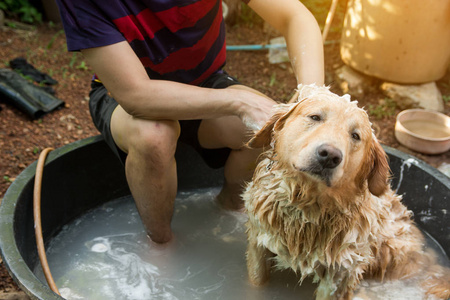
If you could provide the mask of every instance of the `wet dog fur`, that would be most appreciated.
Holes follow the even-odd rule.
[[[278,105],[271,119],[248,143],[249,147],[265,149],[252,179],[243,193],[246,211],[249,217],[247,224],[248,246],[246,255],[249,280],[256,285],[263,285],[269,278],[269,271],[273,262],[280,269],[290,268],[300,275],[300,282],[309,275],[318,283],[315,299],[349,299],[363,277],[384,280],[404,279],[420,275],[424,278],[421,284],[427,295],[443,299],[450,298],[450,270],[436,265],[434,255],[423,251],[423,236],[412,220],[412,213],[401,202],[401,198],[392,191],[389,184],[389,167],[386,155],[373,133],[367,113],[346,95],[341,98],[324,87],[300,85],[298,89],[299,98],[296,103]]]

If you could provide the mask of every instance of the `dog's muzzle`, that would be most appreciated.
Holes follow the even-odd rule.
[[[327,144],[323,144],[317,148],[316,153],[317,162],[325,169],[334,169],[340,164],[342,160],[342,152],[338,149],[337,148]]]
[[[343,156],[341,151],[335,147],[328,144],[322,144],[317,148],[310,164],[307,168],[302,169],[301,171],[317,176],[324,180],[328,187],[331,183],[331,179],[333,172],[340,164],[342,162]]]

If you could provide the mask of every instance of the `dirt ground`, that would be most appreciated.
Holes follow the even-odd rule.
[[[91,121],[88,109],[88,92],[92,71],[85,63],[80,53],[67,53],[65,43],[65,38],[60,25],[42,24],[32,31],[7,28],[0,28],[0,68],[7,68],[10,60],[19,57],[23,57],[41,71],[50,75],[59,82],[55,87],[57,97],[66,102],[64,107],[37,120],[32,120],[15,108],[0,99],[0,200],[10,185],[23,169],[37,159],[41,150],[47,147],[57,148],[69,143],[98,134]],[[272,64],[268,62],[267,51],[229,51],[226,70],[245,84],[257,89],[278,101],[287,101],[293,94],[296,84],[292,71],[288,63]],[[378,91],[379,82],[375,81],[372,90],[358,100],[361,106],[376,108],[384,113],[380,115],[372,115],[371,118],[379,138],[383,143],[414,155],[435,167],[444,163],[450,163],[450,153],[432,156],[415,153],[399,145],[394,136],[395,117],[400,109],[385,106],[385,96]],[[231,45],[254,44],[264,44],[278,35],[260,22],[248,21],[228,28],[227,44]],[[342,94],[336,83],[335,70],[343,65],[339,53],[339,25],[342,19],[337,18],[328,39],[337,42],[325,46],[326,70],[326,82],[334,92]],[[19,290],[7,273],[2,263],[0,267],[0,298],[5,300],[8,293],[11,297]],[[443,95],[450,96],[450,73],[437,83]],[[445,103],[445,113],[450,116],[450,102]]]

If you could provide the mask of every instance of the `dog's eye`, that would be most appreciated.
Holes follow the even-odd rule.
[[[360,135],[357,133],[353,133],[352,136],[353,139],[357,141],[361,140],[360,139]]]
[[[318,115],[312,115],[310,116],[309,116],[312,120],[317,121],[321,121],[321,117]]]

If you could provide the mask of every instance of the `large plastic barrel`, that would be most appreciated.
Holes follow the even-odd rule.
[[[367,75],[374,76],[387,81],[409,84],[435,81],[444,76],[450,63],[450,0],[349,0],[341,39],[341,57],[346,64]]]

